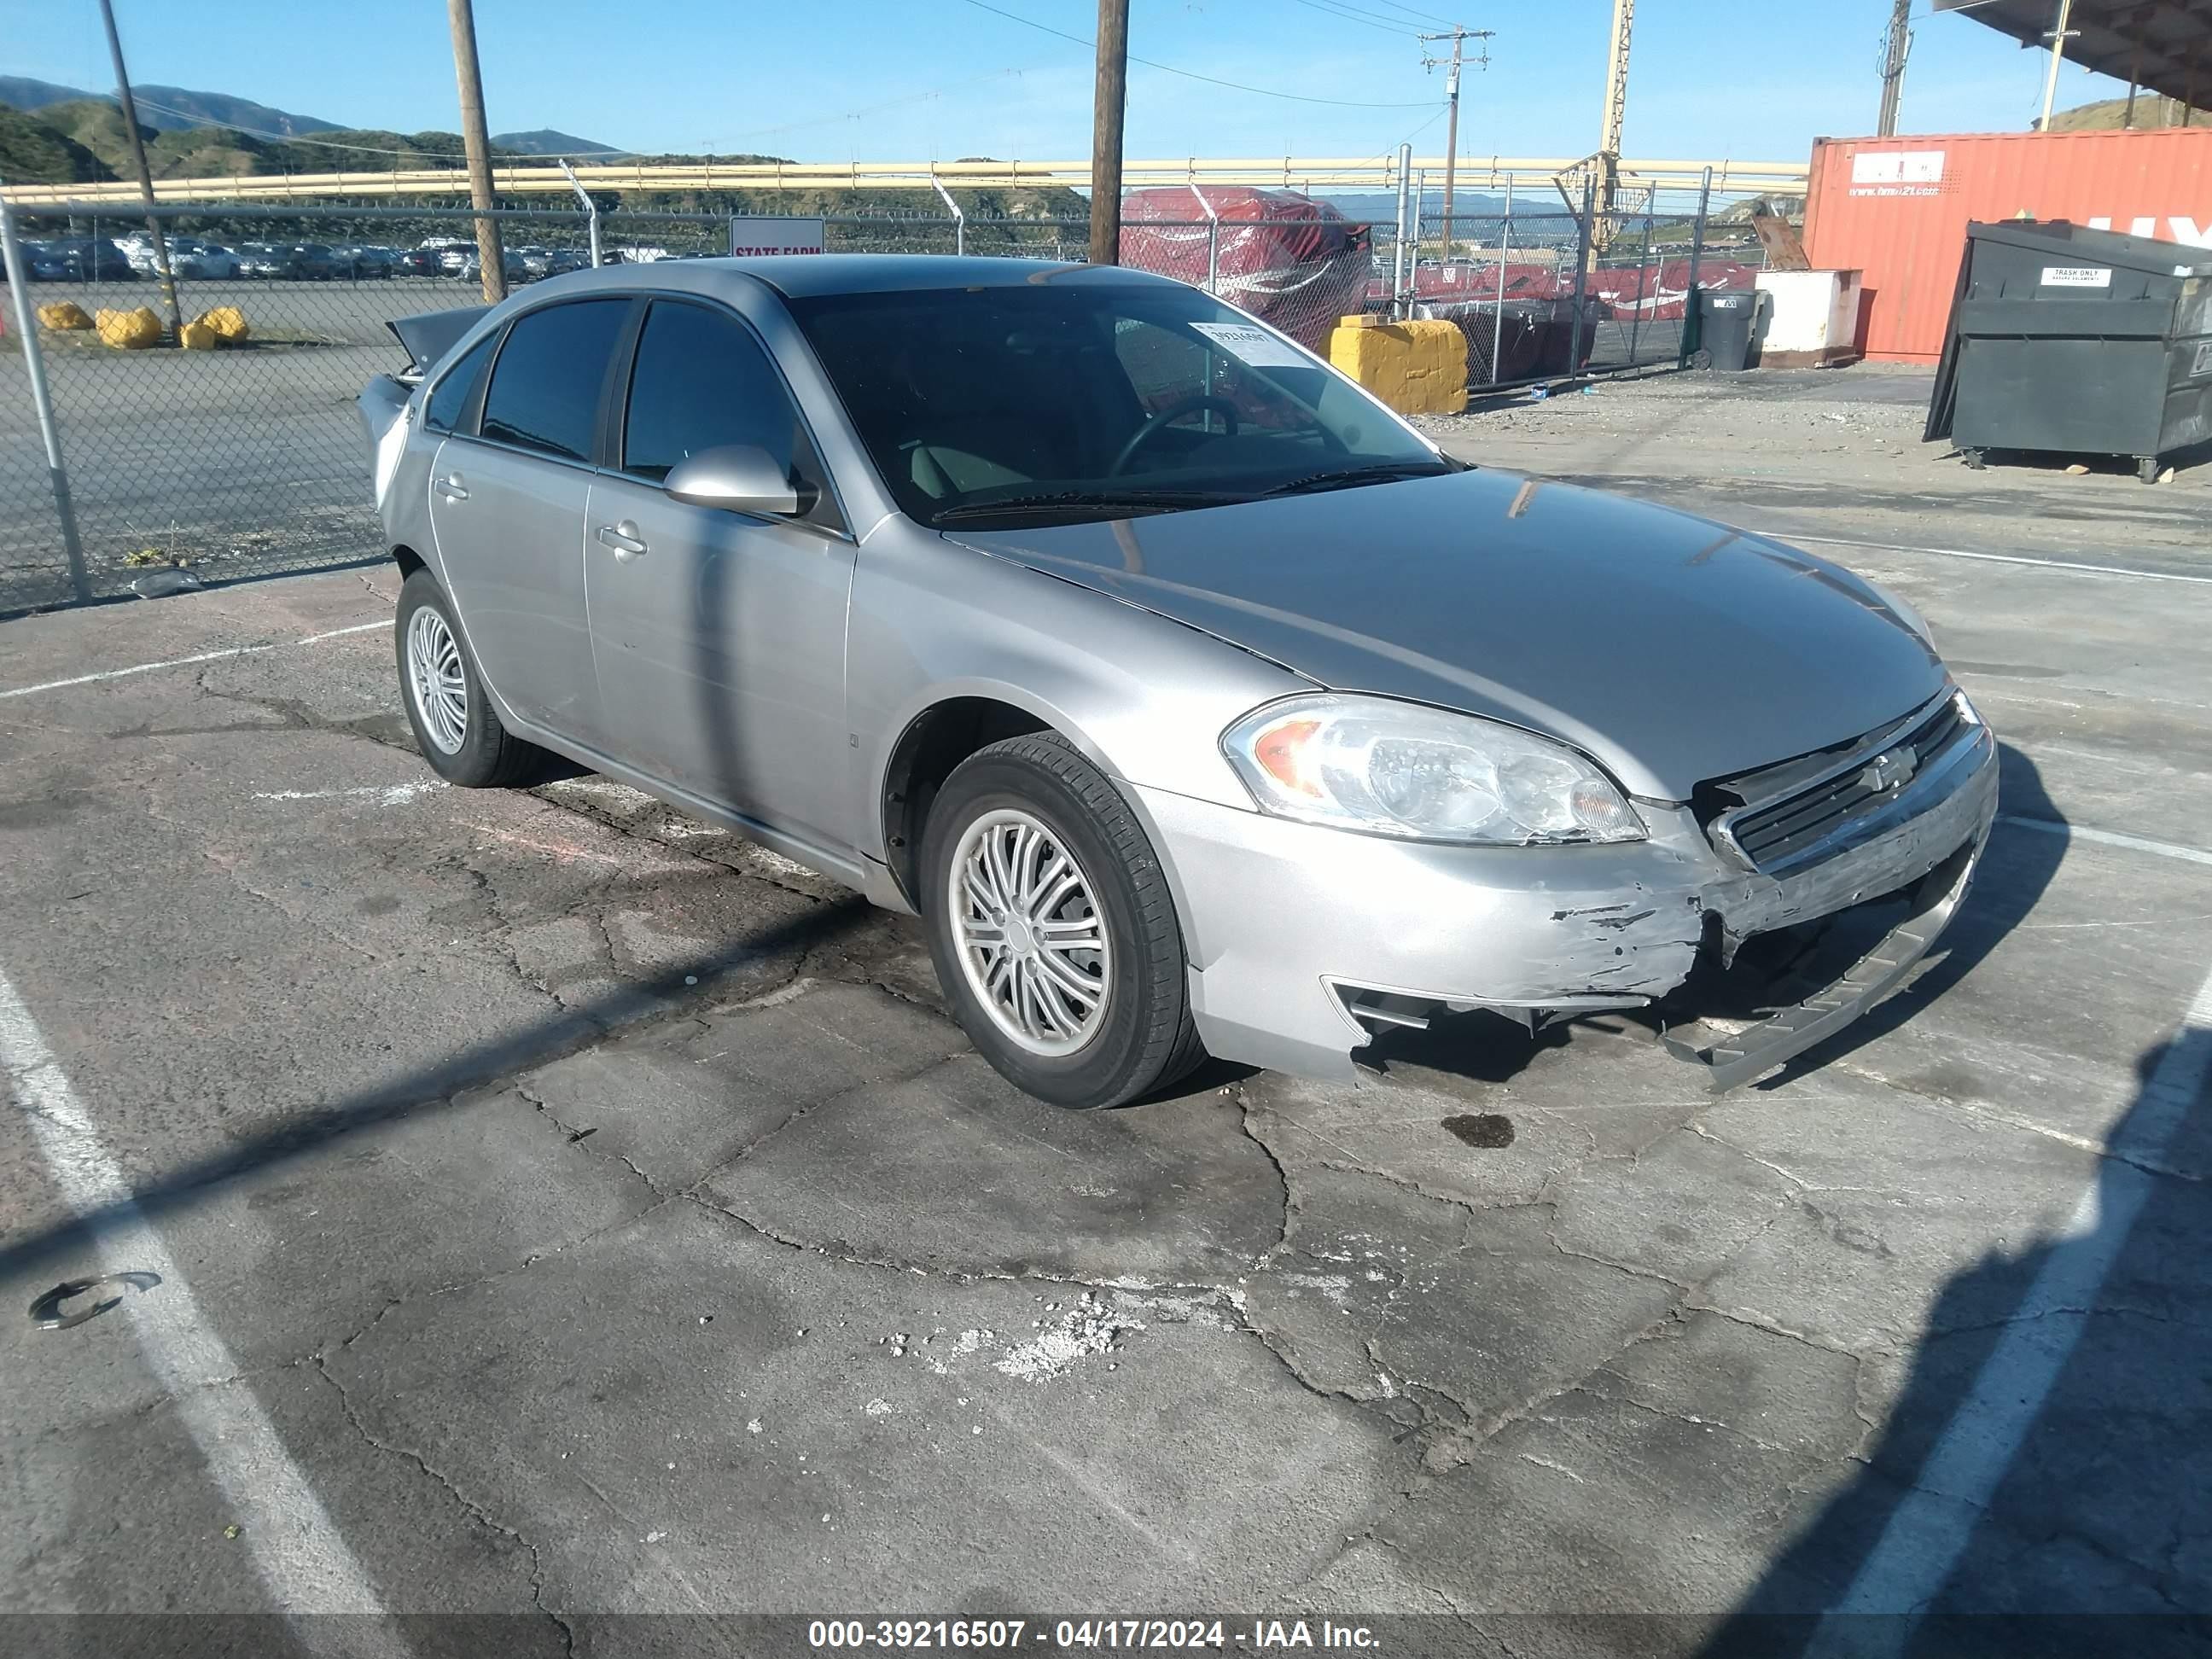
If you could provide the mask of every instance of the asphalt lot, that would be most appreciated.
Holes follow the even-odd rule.
[[[1529,1615],[1468,1631],[1463,1652],[1689,1651],[1748,1630],[1784,1652],[1822,1634],[1732,1618],[1821,1612],[2212,1613],[2212,1306],[2201,1264],[2212,1154],[2212,585],[2201,479],[1963,471],[1917,447],[1911,376],[1621,386],[1448,422],[1454,448],[1546,476],[1600,481],[1808,538],[1917,604],[2006,746],[2003,817],[1944,959],[1868,1022],[1768,1085],[1716,1099],[1630,1020],[1527,1036],[1480,1016],[1378,1047],[1384,1070],[1357,1091],[1213,1068],[1175,1098],[1098,1115],[1060,1113],[1012,1093],[941,1015],[918,934],[793,866],[588,775],[512,793],[441,788],[409,748],[390,657],[391,571],[343,571],[0,623],[0,1027],[21,1110],[0,1116],[0,1296],[19,1310],[64,1279],[132,1268],[162,1279],[72,1330],[0,1319],[0,1611],[483,1613],[516,1650],[620,1650],[619,1613],[1111,1611]],[[2090,1633],[2114,1651],[2192,1650],[2204,1630],[2166,1621]],[[1993,1633],[1988,1651],[2081,1650],[2082,1626]],[[1655,1614],[1625,1627],[1534,1615]]]

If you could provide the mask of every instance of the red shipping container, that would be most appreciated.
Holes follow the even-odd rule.
[[[1875,360],[1933,362],[1940,355],[1970,220],[2057,219],[2201,247],[2212,246],[2212,128],[2043,134],[1984,134],[1816,141],[1812,155],[1804,241],[1814,269],[1862,270],[1866,295],[1859,327],[1864,354]]]

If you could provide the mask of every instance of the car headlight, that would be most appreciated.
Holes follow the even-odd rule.
[[[1273,815],[1367,833],[1417,840],[1488,845],[1620,842],[1644,839],[1646,830],[1620,792],[1590,760],[1569,747],[1499,722],[1378,697],[1322,694],[1296,696],[1264,706],[1239,720],[1222,735],[1223,750],[1262,810]]]

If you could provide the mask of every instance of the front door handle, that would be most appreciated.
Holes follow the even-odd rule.
[[[604,525],[598,527],[594,534],[599,541],[613,550],[617,562],[625,563],[647,550],[647,543],[637,535],[637,527],[634,521],[625,520],[616,525]]]
[[[434,480],[434,486],[440,495],[451,501],[464,501],[469,498],[461,474],[455,472]]]

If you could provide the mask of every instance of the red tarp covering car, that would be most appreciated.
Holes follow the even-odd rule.
[[[1218,295],[1317,350],[1326,351],[1328,334],[1341,316],[1361,311],[1371,264],[1369,227],[1348,219],[1333,205],[1291,190],[1206,187],[1204,204],[1186,186],[1133,191],[1123,199],[1120,258],[1123,264],[1206,287],[1211,272]],[[1218,218],[1218,243],[1209,261],[1209,207]]]

